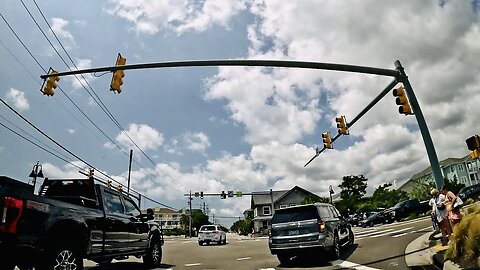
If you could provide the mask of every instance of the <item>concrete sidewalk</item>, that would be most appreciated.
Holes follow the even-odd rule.
[[[448,248],[448,246],[442,246],[441,241],[441,233],[437,232],[428,232],[411,242],[407,247],[405,251],[405,259],[407,266],[411,269],[433,269],[458,270],[462,268],[456,264],[450,261],[445,261],[444,263],[443,257],[444,253]]]

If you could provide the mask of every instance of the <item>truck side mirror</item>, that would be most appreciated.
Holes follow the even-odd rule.
[[[153,220],[154,218],[154,212],[152,208],[148,208],[147,211],[147,219],[149,220]]]

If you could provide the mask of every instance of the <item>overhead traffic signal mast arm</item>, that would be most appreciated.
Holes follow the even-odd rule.
[[[148,69],[153,68],[188,67],[203,66],[250,66],[277,67],[296,68],[315,69],[341,71],[350,72],[379,75],[384,76],[397,77],[401,74],[396,70],[351,65],[328,63],[298,61],[276,60],[260,60],[238,59],[236,60],[200,60],[184,61],[162,62],[154,63],[136,64],[120,66],[115,66],[78,70],[74,70],[63,72],[59,72],[56,76],[63,76],[88,73],[103,72],[114,72],[118,70]],[[49,74],[39,76],[43,79],[53,76],[50,74]]]
[[[346,124],[346,128],[349,129],[364,115],[377,103],[395,87],[398,83],[399,82],[395,79],[380,93],[351,121],[347,123]],[[327,148],[324,147],[318,151],[317,152],[304,166],[305,167],[315,159],[321,153]],[[335,137],[333,137],[331,141],[332,143],[336,141],[342,134],[337,133]]]

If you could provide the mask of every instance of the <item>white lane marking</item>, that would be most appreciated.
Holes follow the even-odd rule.
[[[239,258],[235,259],[238,261],[249,260],[253,258],[251,257],[244,257],[243,258]]]
[[[376,231],[375,229],[367,229],[369,230],[355,232],[355,235],[360,235],[371,232]]]
[[[242,240],[238,240],[238,243],[242,243],[244,241]]]
[[[262,269],[258,269],[261,270],[275,270],[275,268],[260,268]]]
[[[258,242],[262,240],[257,239],[254,241]]]
[[[183,266],[187,267],[194,266],[198,266],[202,264],[203,263],[193,263],[189,264],[186,264]]]
[[[372,236],[372,238],[380,237],[385,236],[390,234],[394,234],[396,233],[405,231],[413,229],[415,227],[408,227],[410,228],[406,228],[394,231],[387,232],[385,233]]]
[[[413,233],[413,231],[411,232],[407,232],[400,234],[392,236],[394,238],[400,237],[406,235],[410,233]]]
[[[359,270],[379,270],[379,269],[366,266],[359,264],[354,263],[352,262],[344,261],[340,264],[339,265],[340,267],[349,268],[353,268]]]
[[[388,229],[386,230],[376,231],[374,232],[361,235],[361,237],[364,237],[378,234],[383,233],[394,230],[392,229]]]

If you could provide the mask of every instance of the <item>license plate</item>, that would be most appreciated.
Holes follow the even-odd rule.
[[[290,230],[289,232],[289,236],[298,235],[299,234],[299,230]]]

